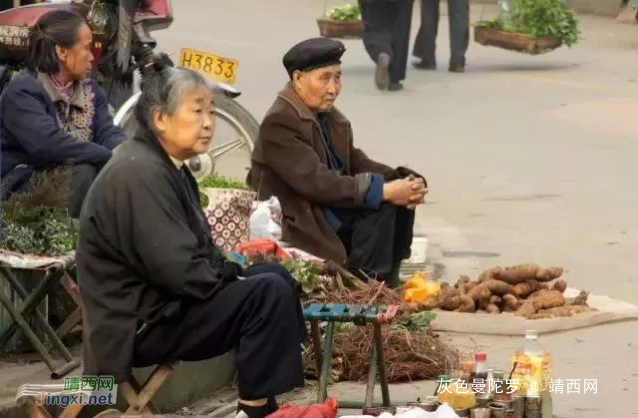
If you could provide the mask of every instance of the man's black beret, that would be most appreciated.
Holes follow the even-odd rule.
[[[319,37],[305,40],[293,46],[283,57],[283,64],[287,71],[290,77],[292,77],[293,72],[297,70],[305,71],[341,63],[341,58],[346,49],[343,43],[332,39]]]

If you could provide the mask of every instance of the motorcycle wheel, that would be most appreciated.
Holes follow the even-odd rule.
[[[216,128],[212,143],[207,153],[193,158],[188,161],[189,168],[198,180],[213,173],[226,177],[244,181],[250,165],[250,158],[259,129],[259,125],[257,121],[240,103],[220,92],[215,95]],[[115,123],[123,128],[127,138],[131,138],[135,133],[138,127],[138,123],[134,116],[134,106],[139,98],[140,93],[135,93],[122,107],[116,114]]]

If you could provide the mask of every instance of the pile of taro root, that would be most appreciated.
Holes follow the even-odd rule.
[[[559,278],[563,273],[563,269],[559,267],[542,268],[532,264],[525,264],[505,268],[495,267],[486,270],[474,282],[468,276],[461,276],[454,286],[442,282],[440,295],[418,303],[417,310],[441,310],[472,313],[485,313],[496,314],[507,312],[529,319],[538,319],[569,316],[580,313],[595,310],[587,305],[588,292],[583,291],[574,299],[566,299],[563,294],[568,284]]]

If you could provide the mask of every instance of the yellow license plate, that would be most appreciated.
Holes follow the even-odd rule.
[[[236,60],[219,56],[206,52],[188,48],[182,48],[179,63],[180,67],[189,68],[201,72],[206,76],[221,82],[234,85],[239,62]]]

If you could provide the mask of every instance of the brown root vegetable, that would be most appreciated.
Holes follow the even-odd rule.
[[[587,305],[587,301],[589,294],[589,293],[585,291],[581,291],[577,297],[574,300],[572,304],[573,305],[582,305],[586,306]]]
[[[503,269],[499,275],[499,280],[501,280],[512,285],[530,280],[536,279],[536,276],[539,269],[539,266],[532,264],[521,264]]]
[[[468,287],[468,283],[463,283],[458,286],[458,289],[461,295],[465,295],[469,291]]]
[[[489,298],[491,295],[491,293],[489,289],[485,284],[486,283],[481,283],[468,291],[467,295],[471,297],[475,302],[477,302],[481,299],[485,298]]]
[[[564,271],[562,267],[551,267],[547,268],[540,268],[536,275],[537,280],[541,282],[548,282],[556,279],[562,276]]]
[[[489,280],[497,279],[501,273],[502,269],[500,266],[496,266],[486,270],[482,273],[479,275],[478,282],[480,283]]]
[[[488,305],[490,304],[491,296],[487,296],[480,299],[479,300],[477,303],[478,307],[482,310],[487,310]]]
[[[504,312],[514,312],[520,307],[520,303],[519,301],[514,295],[510,294],[507,294],[502,297],[503,301],[503,308]]]
[[[476,310],[475,313],[478,314],[487,314],[487,311],[482,309],[478,309],[480,310]]]
[[[462,275],[460,277],[455,285],[456,288],[460,288],[462,284],[463,285],[470,282],[470,278],[468,276]]]
[[[528,280],[527,282],[515,284],[512,288],[512,294],[520,298],[524,298],[537,291],[541,289],[541,285],[538,281],[534,280]]]
[[[538,309],[546,309],[564,306],[565,304],[565,299],[561,291],[554,290],[547,290],[543,289],[538,291],[531,295],[529,299],[533,299],[534,301],[538,303]]]
[[[486,311],[491,314],[498,314],[500,313],[500,309],[497,306],[493,304],[489,304],[487,307]]]
[[[460,296],[451,296],[453,297],[448,297],[443,299],[440,305],[441,309],[452,311],[459,308],[461,304]]]
[[[484,282],[484,283],[488,288],[492,294],[501,296],[512,292],[512,286],[502,281],[498,280],[489,280]]]
[[[468,312],[470,313],[475,312],[476,306],[474,300],[470,297],[466,295],[462,295],[459,297],[460,303],[460,307],[458,308],[460,312]]]
[[[419,306],[420,310],[432,310],[440,307],[440,298],[438,297],[432,297],[420,302],[419,301]]]
[[[440,285],[440,287],[442,290],[449,287],[451,285],[447,282],[441,282]]]
[[[536,280],[540,282],[549,282],[561,276],[563,272],[563,269],[559,267],[542,268],[534,264],[523,264],[509,267],[502,270],[498,275],[498,279],[513,285],[531,280]]]
[[[566,291],[567,285],[566,281],[562,280],[558,280],[553,284],[552,289],[552,290],[556,290],[561,292],[562,293]]]
[[[476,282],[468,282],[470,283],[466,283],[465,286],[468,291],[477,286],[479,284]]]
[[[537,311],[541,307],[539,302],[534,299],[528,299],[523,303],[515,313],[517,316],[521,316],[530,319]]]
[[[488,304],[494,304],[494,305],[498,306],[502,303],[502,299],[501,297],[496,295],[492,295],[490,298],[489,302],[491,302]]]

